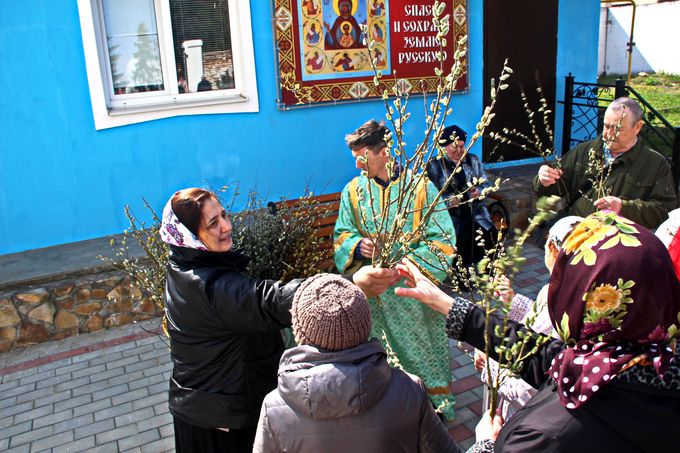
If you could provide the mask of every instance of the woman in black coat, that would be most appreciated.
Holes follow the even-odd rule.
[[[680,283],[674,274],[670,256],[661,242],[648,230],[611,212],[598,212],[589,216],[576,227],[564,243],[549,282],[548,308],[553,324],[562,339],[550,341],[523,363],[521,378],[540,390],[500,431],[495,447],[496,452],[539,451],[543,452],[594,451],[638,452],[643,451],[668,452],[677,450],[680,443],[680,353],[676,348],[680,325]],[[449,337],[467,342],[478,348],[484,348],[485,311],[465,300],[450,298],[429,281],[410,263],[403,263],[400,270],[413,288],[402,288],[399,295],[415,297],[434,309],[448,314],[446,327]],[[509,347],[515,342],[524,326],[509,321]],[[501,323],[499,318],[492,316],[490,333]],[[494,352],[501,339],[493,336],[490,350]]]
[[[245,272],[249,258],[232,249],[232,226],[223,207],[212,192],[194,187],[176,192],[164,208],[160,234],[163,241],[169,245],[170,251],[167,275],[165,312],[174,367],[170,381],[169,407],[174,419],[176,452],[251,452],[261,405],[265,395],[276,387],[278,363],[284,348],[280,330],[291,325],[290,309],[294,293],[301,281],[295,280],[285,285],[278,282],[246,277]],[[364,268],[354,275],[354,282],[368,294],[380,293],[394,281],[391,270]]]

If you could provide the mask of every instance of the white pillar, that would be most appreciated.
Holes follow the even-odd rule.
[[[187,81],[189,92],[196,92],[198,83],[200,82],[203,76],[202,45],[203,44],[202,40],[189,40],[182,43],[186,60]]]

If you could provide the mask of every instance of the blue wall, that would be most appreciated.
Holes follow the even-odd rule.
[[[356,172],[351,156],[344,144],[343,136],[369,118],[384,116],[381,101],[280,111],[275,107],[276,90],[270,1],[251,1],[251,7],[260,111],[256,114],[207,115],[179,117],[97,131],[93,123],[76,1],[33,0],[25,2],[5,2],[0,19],[0,61],[4,64],[0,76],[0,188],[0,254],[92,238],[120,232],[128,225],[122,208],[129,203],[137,214],[143,214],[142,195],[160,212],[167,198],[178,188],[197,185],[215,187],[239,181],[242,191],[254,187],[269,199],[300,196],[307,184],[318,192],[339,191]],[[586,11],[583,0],[560,0],[558,81],[570,70],[580,78],[592,80],[597,72],[597,43],[599,3],[593,0]],[[471,131],[482,110],[482,0],[469,0],[470,92],[455,98],[453,120]],[[423,118],[414,101],[406,141],[415,146],[423,129]],[[578,37],[566,31],[579,30]]]
[[[600,6],[597,1],[587,5],[581,0],[561,0],[559,5],[558,18],[559,29],[558,33],[557,62],[556,72],[557,76],[556,96],[557,100],[564,100],[565,77],[570,73],[574,76],[576,81],[593,83],[597,82],[598,50],[599,22]],[[568,150],[561,150],[561,142],[563,127],[563,105],[556,104],[555,142],[558,151],[565,152]]]

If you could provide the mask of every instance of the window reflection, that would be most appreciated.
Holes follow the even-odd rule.
[[[103,0],[106,34],[114,94],[122,94],[163,90],[164,86],[155,13],[152,0]]]

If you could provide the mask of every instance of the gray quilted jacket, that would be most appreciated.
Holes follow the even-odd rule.
[[[448,434],[432,408],[421,380],[400,370],[391,368],[386,361],[386,353],[376,339],[353,348],[337,352],[327,352],[308,346],[300,346],[287,350],[281,358],[277,389],[265,396],[253,452],[335,453],[379,452],[435,452],[440,453],[461,451]]]

